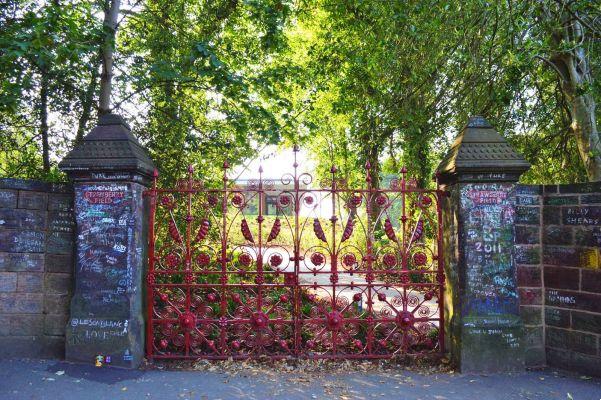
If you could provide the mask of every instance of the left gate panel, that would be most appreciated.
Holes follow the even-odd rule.
[[[149,355],[157,357],[195,357],[220,354],[219,342],[222,335],[219,319],[222,313],[219,290],[212,283],[220,283],[222,266],[219,261],[222,250],[219,241],[210,240],[211,236],[219,235],[218,222],[214,210],[219,196],[210,196],[206,193],[195,190],[191,180],[188,187],[180,183],[178,190],[168,191],[154,190],[153,207],[154,226],[151,230],[151,257],[148,278],[149,323],[151,327],[148,349]]]
[[[235,189],[206,189],[193,180],[178,182],[176,189],[168,190],[152,189],[148,193],[152,198],[150,264],[148,276],[149,338],[147,346],[148,356],[156,358],[245,358],[263,355],[282,357],[290,355],[295,349],[294,326],[295,288],[290,279],[294,274],[293,251],[276,238],[292,243],[291,231],[280,235],[289,226],[284,215],[278,215],[279,206],[272,207],[273,215],[263,217],[264,203],[269,188],[255,187]]]

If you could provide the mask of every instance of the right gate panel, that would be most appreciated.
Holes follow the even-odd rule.
[[[443,316],[441,310],[444,287],[444,278],[441,253],[439,191],[425,191],[416,188],[404,171],[400,178],[388,181],[385,188],[373,188],[369,179],[364,189],[351,189],[338,179],[334,168],[331,179],[318,189],[299,189],[299,227],[297,279],[300,290],[299,307],[301,346],[300,353],[305,356],[331,358],[383,358],[404,353],[421,353],[443,349]]]

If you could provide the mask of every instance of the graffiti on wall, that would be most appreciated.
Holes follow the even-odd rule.
[[[518,314],[518,299],[516,289],[515,268],[512,257],[513,247],[513,228],[515,213],[512,205],[513,185],[500,183],[465,184],[461,191],[462,219],[465,234],[466,280],[467,300],[463,305],[463,314],[473,316],[497,314]]]
[[[89,301],[98,301],[105,305],[123,302],[126,292],[132,289],[132,274],[131,251],[127,251],[133,237],[134,224],[131,220],[132,198],[132,192],[128,184],[87,184],[81,186],[76,192],[76,214],[78,229],[77,268],[76,273],[83,279],[79,279],[78,284],[86,287],[86,292],[95,294],[94,298]]]

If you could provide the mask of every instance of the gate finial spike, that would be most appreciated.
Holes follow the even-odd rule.
[[[263,172],[263,167],[261,166],[259,166],[259,168],[258,172],[261,173]]]
[[[369,170],[371,167],[371,163],[368,161],[366,161],[365,166],[365,168]]]
[[[226,159],[223,163],[223,169],[227,169],[229,168],[229,164],[227,160]]]
[[[192,164],[189,164],[188,169],[188,171],[191,175],[194,171],[194,168]]]
[[[335,165],[332,165],[330,171],[333,174],[337,172],[337,169]]]
[[[158,169],[155,168],[153,172],[153,176],[154,178],[158,178],[159,174]]]
[[[299,165],[297,161],[297,153],[298,153],[300,149],[298,145],[299,144],[294,144],[293,150],[294,156],[294,160],[293,167],[296,169],[298,166]]]

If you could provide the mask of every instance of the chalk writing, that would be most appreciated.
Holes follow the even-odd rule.
[[[83,331],[83,335],[78,335],[79,339],[79,342],[88,342],[107,341],[113,338],[118,337],[124,337],[128,333],[121,330],[114,330],[92,329],[86,329]]]
[[[501,180],[506,178],[508,174],[504,173],[487,173],[485,174],[480,174],[476,175],[476,179],[479,180]]]
[[[93,204],[113,204],[116,200],[121,199],[125,196],[123,191],[111,191],[103,190],[101,191],[88,191],[84,193],[84,198],[88,203]]]
[[[467,332],[469,335],[480,336],[495,336],[497,337],[510,348],[519,348],[520,344],[519,338],[511,332],[508,332],[502,329],[496,328],[468,328]]]
[[[71,309],[72,316],[67,331],[67,354],[71,359],[88,360],[99,354],[113,354],[113,364],[122,365],[130,365],[122,358],[126,349],[135,350],[132,358],[136,359],[142,341],[140,337],[141,327],[137,319],[128,319],[132,314],[141,312],[141,305],[136,303],[140,297],[134,295],[141,278],[141,270],[143,263],[143,254],[141,250],[143,243],[142,228],[144,224],[142,186],[135,183],[122,183],[96,182],[96,183],[76,183],[74,207],[75,212],[77,245],[76,252],[76,286]]]
[[[513,185],[501,183],[484,183],[482,184],[468,184],[463,187],[461,193],[461,216],[465,231],[466,293],[466,299],[462,305],[464,314],[476,316],[499,315],[518,315],[518,306],[515,267],[512,257],[513,243],[513,226],[515,219],[513,200]],[[503,325],[503,320],[499,319],[496,324]]]
[[[0,230],[0,251],[7,252],[32,253],[43,253],[45,250],[45,240],[43,232],[33,231],[5,230]]]
[[[91,173],[90,175],[92,179],[97,180],[127,180],[132,179],[132,174],[126,173],[110,173],[112,174],[104,173]]]
[[[567,225],[599,225],[601,220],[601,207],[597,206],[590,206],[588,207],[567,207],[563,209],[563,223]]]
[[[558,291],[554,290],[550,290],[548,293],[547,298],[549,302],[563,304],[576,304],[576,300],[574,296],[564,295],[560,294]]]
[[[71,326],[75,327],[81,325],[93,327],[107,328],[120,328],[127,325],[127,320],[124,321],[118,320],[94,319],[73,318],[71,321]]]
[[[54,212],[50,214],[49,229],[53,231],[65,232],[69,233],[73,231],[74,222],[72,213],[61,211],[57,211],[59,212]]]
[[[81,279],[78,279],[78,286],[92,291],[95,295],[89,298],[100,307],[104,304],[113,304],[117,306],[127,301],[126,295],[132,286],[132,281],[130,253],[134,251],[133,244],[133,238],[130,232],[134,223],[132,219],[133,195],[129,185],[123,184],[86,184],[78,186],[76,191],[75,208],[76,212],[78,245],[77,250],[77,264],[76,273],[80,274]]]
[[[503,202],[506,198],[508,193],[494,190],[472,190],[467,193],[470,199],[476,204],[499,204]]]

